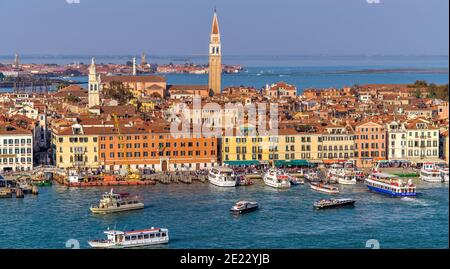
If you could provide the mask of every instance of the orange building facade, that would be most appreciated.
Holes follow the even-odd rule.
[[[111,130],[110,134],[103,134],[99,136],[99,162],[103,168],[107,171],[115,170],[127,167],[134,169],[152,169],[156,171],[173,171],[196,170],[208,168],[217,165],[217,138],[189,138],[173,137],[168,131],[137,127],[120,127],[120,134]]]
[[[369,168],[373,166],[377,161],[386,159],[386,132],[385,127],[377,123],[369,121],[360,124],[355,127],[355,150],[356,166],[363,168]]]

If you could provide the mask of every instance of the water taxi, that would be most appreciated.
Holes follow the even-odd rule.
[[[236,203],[230,210],[232,213],[241,214],[251,212],[257,210],[259,207],[257,202],[245,201],[240,201]]]
[[[435,164],[436,163],[424,163],[420,171],[420,179],[427,182],[441,182],[443,181],[441,173]]]
[[[287,174],[280,170],[273,168],[271,168],[264,174],[263,179],[264,183],[268,186],[276,188],[290,188],[291,186],[291,181],[290,183],[291,176]]]
[[[225,167],[215,167],[210,170],[210,171],[208,175],[208,181],[212,184],[221,187],[234,187],[238,185],[238,178],[234,173],[234,172],[231,168]]]
[[[324,200],[320,200],[314,203],[314,208],[319,209],[324,209],[333,208],[350,206],[354,206],[355,202],[355,200],[349,199],[322,199]]]
[[[339,189],[337,187],[327,184],[316,182],[311,182],[310,185],[311,189],[321,192],[327,193],[330,194],[335,194],[339,193]]]
[[[111,191],[103,194],[98,206],[91,206],[90,209],[92,213],[97,214],[103,214],[120,212],[140,209],[144,209],[144,204],[136,197],[130,197],[128,193],[119,193],[117,194],[113,192],[112,188]]]
[[[169,234],[168,229],[162,228],[156,228],[152,227],[151,229],[143,230],[132,231],[128,231],[108,230],[104,232],[107,236],[107,238],[103,240],[93,240],[87,242],[93,248],[105,249],[122,248],[132,248],[158,244],[165,244],[169,242]]]
[[[405,182],[390,174],[380,172],[376,170],[367,178],[366,177],[365,183],[370,191],[372,191],[397,197],[415,196],[417,195],[416,190],[416,186],[413,184],[411,179]]]

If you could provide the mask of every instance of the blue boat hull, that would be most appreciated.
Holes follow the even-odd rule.
[[[367,185],[367,186],[370,191],[377,192],[383,194],[392,196],[397,197],[412,197],[417,196],[417,193],[398,193],[391,191],[375,187]]]

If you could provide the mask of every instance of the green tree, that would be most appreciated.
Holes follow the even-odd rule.
[[[129,103],[130,100],[134,97],[129,87],[125,86],[122,82],[118,81],[112,81],[109,85],[109,87],[104,87],[103,92],[106,98],[110,98],[118,101],[119,104],[122,105]]]

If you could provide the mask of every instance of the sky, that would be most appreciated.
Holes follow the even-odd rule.
[[[155,55],[207,55],[209,36],[214,7],[217,8],[222,38],[223,53],[230,55],[449,55],[449,0],[444,0],[0,0],[0,55],[25,54],[111,55],[138,54],[142,52]]]

